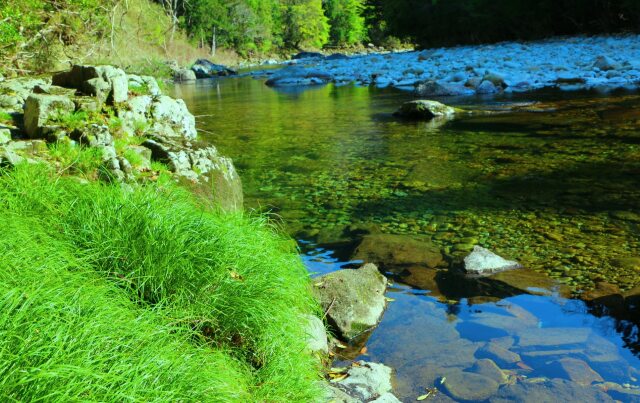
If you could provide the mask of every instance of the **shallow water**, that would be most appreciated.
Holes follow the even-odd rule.
[[[299,239],[310,271],[321,273],[336,270],[349,261],[353,229],[373,226],[385,233],[425,235],[445,252],[449,262],[459,260],[476,243],[550,277],[578,292],[591,289],[596,281],[605,280],[627,290],[639,285],[640,182],[640,97],[633,94],[542,93],[506,99],[454,99],[449,102],[470,109],[494,110],[492,115],[468,116],[441,125],[393,120],[391,113],[411,95],[406,92],[349,86],[280,91],[267,88],[261,81],[246,78],[204,81],[177,86],[173,94],[184,99],[197,118],[201,136],[216,145],[223,154],[233,158],[243,180],[247,207],[276,212],[289,232]],[[474,384],[467,374],[482,355],[487,343],[519,355],[519,362],[497,363],[506,374],[499,392],[490,392],[493,398],[515,399],[518,395],[583,396],[583,400],[602,400],[595,387],[547,380],[577,378],[560,367],[569,365],[598,372],[597,383],[618,400],[633,401],[639,362],[629,348],[638,340],[633,326],[609,318],[592,316],[582,302],[553,296],[513,295],[453,295],[431,288],[431,281],[416,281],[410,287],[398,283],[389,292],[392,301],[381,324],[366,341],[368,357],[398,369],[397,392],[403,400],[412,401],[428,387],[438,387],[437,400],[444,401],[455,395],[456,382]],[[364,344],[355,344],[344,356],[353,359]],[[629,386],[620,392],[606,381]],[[562,356],[580,360],[557,364]],[[500,113],[516,105],[519,112]],[[554,346],[543,340],[556,337]]]

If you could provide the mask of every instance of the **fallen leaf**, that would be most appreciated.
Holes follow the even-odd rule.
[[[348,347],[345,345],[340,343],[336,343],[336,347],[341,349],[345,349]]]
[[[366,346],[364,347],[362,347],[361,351],[360,349],[360,354],[366,354],[368,350]]]
[[[314,286],[319,287],[323,286],[325,284],[322,282],[317,282],[319,283],[315,283]]]
[[[442,377],[441,382],[440,380],[440,384],[444,384],[446,380],[446,377]]]
[[[420,401],[426,400],[429,397],[430,393],[426,394],[420,396],[415,400]]]
[[[330,369],[330,373],[345,373],[348,369],[347,367],[343,367],[341,368],[337,367],[333,367]]]
[[[347,378],[348,376],[347,374],[343,374],[343,375],[338,376],[332,379],[331,378],[331,382],[339,382]]]
[[[385,300],[388,302],[393,302],[396,300],[393,298],[385,297]]]

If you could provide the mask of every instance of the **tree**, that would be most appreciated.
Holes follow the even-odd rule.
[[[326,0],[324,4],[326,17],[327,15],[330,26],[330,38],[332,43],[338,45],[352,45],[363,41],[366,37],[365,19],[363,15],[365,9],[364,0]]]
[[[329,36],[329,23],[322,6],[322,0],[286,0],[283,5],[283,12],[284,34],[285,44],[298,48],[320,48],[328,42]]]

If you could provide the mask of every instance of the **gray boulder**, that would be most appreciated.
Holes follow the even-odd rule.
[[[67,97],[63,96],[43,94],[31,94],[26,101],[24,109],[24,124],[27,135],[32,138],[36,138],[43,135],[43,127],[51,120],[61,115],[73,113],[75,109],[75,105],[73,101]]]
[[[494,85],[491,81],[485,80],[484,79],[476,89],[477,94],[492,94],[496,93],[500,91],[500,89]]]
[[[345,269],[322,276],[315,280],[314,293],[325,311],[330,324],[346,339],[350,339],[376,326],[383,314],[386,304],[384,294],[388,280],[380,273],[375,265],[367,264],[359,269]]]
[[[282,69],[273,75],[270,79],[266,81],[266,85],[273,87],[296,86],[325,85],[333,80],[332,74],[322,71],[296,66],[291,66]]]
[[[83,94],[97,97],[102,102],[107,102],[111,104],[123,102],[127,100],[128,96],[128,79],[126,73],[122,70],[112,66],[90,66],[74,65],[70,71],[59,73],[52,77],[53,85],[69,88],[73,88],[79,91]]]
[[[178,82],[182,82],[195,81],[197,77],[196,78],[196,73],[191,69],[179,69],[174,72],[174,81]]]
[[[104,125],[91,124],[75,130],[71,134],[71,138],[82,145],[92,147],[100,147],[113,146],[114,142],[108,127]]]
[[[195,124],[195,118],[189,111],[184,101],[180,99],[176,99],[166,96],[160,96],[153,99],[149,112],[152,124],[153,130],[161,135],[172,137],[178,136],[187,139],[195,139],[197,135]]]
[[[361,402],[370,402],[374,401],[381,402],[400,402],[392,393],[392,382],[391,384],[392,369],[382,364],[362,361],[358,361],[349,368],[346,373],[346,378],[335,381],[331,381],[331,385],[342,391],[347,395]]]
[[[411,119],[430,120],[436,118],[445,118],[452,117],[456,114],[456,109],[436,101],[428,100],[415,100],[404,103],[394,114],[396,116]]]
[[[45,88],[50,85],[50,81],[44,79],[34,78],[17,78],[15,79],[7,80],[1,83],[0,84],[0,108],[15,112],[22,112],[23,106],[28,96],[34,92],[34,89],[38,87]]]
[[[305,324],[307,351],[312,354],[319,353],[328,354],[329,350],[328,341],[325,327],[321,319],[312,315],[303,315],[303,321]]]
[[[486,276],[508,270],[522,268],[522,267],[517,261],[510,261],[503,258],[486,249],[475,245],[473,250],[469,255],[464,258],[464,269],[467,274],[473,276]]]
[[[0,127],[0,145],[3,145],[8,143],[12,140],[11,130],[7,128]]]

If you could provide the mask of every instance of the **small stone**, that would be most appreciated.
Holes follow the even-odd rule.
[[[471,254],[464,258],[464,268],[467,274],[478,276],[486,276],[508,270],[521,268],[522,266],[517,261],[509,261],[480,246],[475,246]]]

